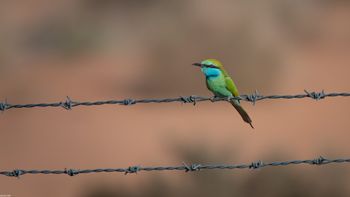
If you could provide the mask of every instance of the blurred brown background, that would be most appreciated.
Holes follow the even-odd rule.
[[[260,1],[196,0],[189,1],[181,0],[58,0],[54,1],[34,0],[0,1],[0,99],[13,103],[30,103],[63,101],[66,95],[78,101],[111,99],[176,97],[183,95],[212,95],[206,89],[203,75],[190,64],[207,58],[218,58],[223,62],[243,94],[250,94],[257,88],[261,94],[288,94],[301,93],[304,89],[331,92],[350,90],[350,49],[350,5],[348,1],[336,1],[318,0],[311,1],[273,0]],[[242,103],[251,116],[256,128],[253,132],[228,103],[201,102],[195,106],[176,103],[118,106],[77,107],[70,111],[59,108],[9,110],[0,115],[0,170],[27,169],[57,169],[72,168],[81,169],[126,167],[130,165],[154,166],[163,165],[180,165],[184,161],[188,163],[245,163],[258,160],[267,161],[316,158],[320,155],[331,158],[349,157],[349,128],[350,102],[348,98],[330,98],[316,102],[310,99],[294,100],[263,101],[254,106],[247,103]],[[0,177],[0,193],[21,196],[237,196],[349,196],[349,166],[342,164],[316,167],[312,166],[296,166],[265,168],[260,170],[204,171],[198,173],[156,172],[132,174],[127,176],[117,173],[84,174],[73,177],[62,175],[26,175],[19,178]]]

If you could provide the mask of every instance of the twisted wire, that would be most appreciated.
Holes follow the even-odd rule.
[[[162,166],[150,167],[134,166],[130,166],[126,168],[109,168],[87,169],[80,170],[78,169],[50,170],[31,170],[17,169],[10,171],[0,171],[0,175],[11,177],[19,177],[26,174],[49,174],[54,175],[65,174],[70,176],[74,176],[79,174],[100,173],[111,173],[115,172],[124,173],[125,175],[135,173],[142,171],[150,172],[151,171],[176,171],[191,172],[203,170],[223,170],[246,169],[258,169],[266,167],[272,167],[292,165],[299,165],[303,164],[314,165],[324,165],[334,163],[350,163],[350,158],[327,159],[321,156],[315,159],[305,160],[296,160],[286,161],[270,162],[266,163],[261,161],[252,162],[247,164],[194,164],[189,165],[185,163],[179,166]]]
[[[0,111],[18,108],[33,108],[56,107],[61,107],[67,110],[70,110],[75,107],[82,106],[87,106],[110,105],[114,105],[118,104],[127,106],[132,105],[139,103],[168,103],[172,102],[191,103],[195,105],[196,103],[206,101],[216,102],[220,101],[239,100],[250,102],[254,105],[258,101],[269,99],[275,100],[276,99],[295,99],[310,98],[315,100],[319,100],[323,99],[327,97],[350,97],[350,92],[345,92],[325,93],[324,91],[318,92],[311,92],[304,90],[304,94],[286,95],[269,95],[265,96],[260,94],[256,91],[252,94],[248,95],[243,95],[236,97],[226,97],[222,98],[216,97],[192,96],[183,96],[172,98],[148,99],[135,99],[111,100],[87,101],[74,101],[68,96],[65,101],[49,103],[20,104],[11,104],[6,101],[4,102],[0,102]]]

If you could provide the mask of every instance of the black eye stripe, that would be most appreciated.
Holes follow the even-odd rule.
[[[211,68],[219,68],[214,65],[210,64],[211,65],[203,64],[204,67]]]

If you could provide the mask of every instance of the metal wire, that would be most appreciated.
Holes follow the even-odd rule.
[[[226,169],[230,170],[235,169],[257,169],[269,166],[273,167],[280,166],[305,164],[316,165],[323,165],[333,163],[350,163],[350,158],[346,159],[327,159],[323,157],[318,157],[320,158],[309,160],[297,160],[265,163],[261,161],[253,162],[249,164],[217,164],[213,165],[203,164],[194,164],[188,165],[184,163],[180,166],[164,166],[152,167],[132,166],[125,168],[86,169],[84,170],[71,169],[57,170],[30,170],[16,169],[12,171],[0,171],[0,175],[11,177],[19,177],[25,174],[66,174],[70,176],[74,176],[79,174],[94,173],[99,173],[104,172],[108,173],[115,172],[119,172],[127,174],[132,173],[136,173],[140,171],[183,171],[187,172],[191,171],[208,170],[212,170],[217,169],[221,170]],[[218,97],[188,96],[183,96],[176,98],[150,99],[140,99],[136,100],[134,99],[114,100],[100,101],[86,102],[72,101],[68,96],[65,102],[48,103],[26,104],[10,104],[6,101],[0,104],[0,111],[4,111],[9,109],[20,108],[49,107],[62,107],[69,110],[77,106],[90,106],[111,104],[130,105],[141,103],[167,103],[172,102],[193,103],[194,105],[198,102],[205,101],[210,101],[215,102],[219,101],[240,100],[246,101],[255,104],[255,102],[266,99],[292,99],[311,98],[315,100],[319,100],[328,97],[346,97],[350,96],[350,92],[334,93],[325,93],[324,91],[318,92],[309,92],[305,90],[305,94],[287,95],[272,95],[266,96],[260,95],[257,91],[250,95],[242,95],[238,97],[216,98]]]
[[[204,170],[212,170],[216,169],[218,170],[249,169],[258,169],[269,166],[271,167],[293,165],[305,164],[314,165],[323,165],[333,163],[350,163],[350,158],[346,159],[327,159],[321,156],[319,158],[308,160],[295,160],[289,161],[275,162],[265,163],[261,161],[254,162],[247,164],[214,164],[210,165],[206,164],[194,164],[188,165],[185,163],[179,166],[164,166],[152,167],[132,166],[125,168],[110,168],[88,169],[81,170],[75,169],[53,170],[30,170],[16,169],[12,171],[0,171],[0,175],[11,177],[19,177],[26,174],[51,174],[55,175],[62,174],[66,174],[70,176],[74,176],[80,174],[97,173],[101,173],[103,172],[108,173],[117,172],[127,174],[132,173],[136,173],[142,171],[181,171],[188,172]]]
[[[110,105],[116,104],[123,105],[133,105],[139,103],[167,103],[174,102],[189,103],[193,103],[194,105],[198,102],[207,101],[217,102],[218,101],[241,100],[253,103],[253,105],[258,101],[269,99],[292,99],[311,98],[315,100],[319,100],[323,99],[327,97],[346,97],[350,96],[350,92],[330,93],[325,93],[324,91],[318,92],[309,92],[304,89],[305,94],[287,95],[270,95],[266,96],[260,95],[256,90],[253,94],[247,95],[242,95],[238,97],[226,97],[222,98],[214,97],[192,96],[182,96],[175,98],[148,99],[132,99],[114,100],[94,101],[90,102],[88,101],[82,102],[78,101],[74,101],[67,97],[66,101],[61,102],[47,103],[25,104],[11,104],[6,102],[0,102],[0,111],[4,111],[10,109],[19,108],[50,107],[62,107],[68,110],[72,109],[73,107],[82,106]]]

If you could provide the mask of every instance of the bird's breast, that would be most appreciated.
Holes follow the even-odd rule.
[[[218,87],[225,87],[225,81],[222,75],[217,75],[219,76],[208,76],[206,77],[207,83],[208,86],[213,88]]]

